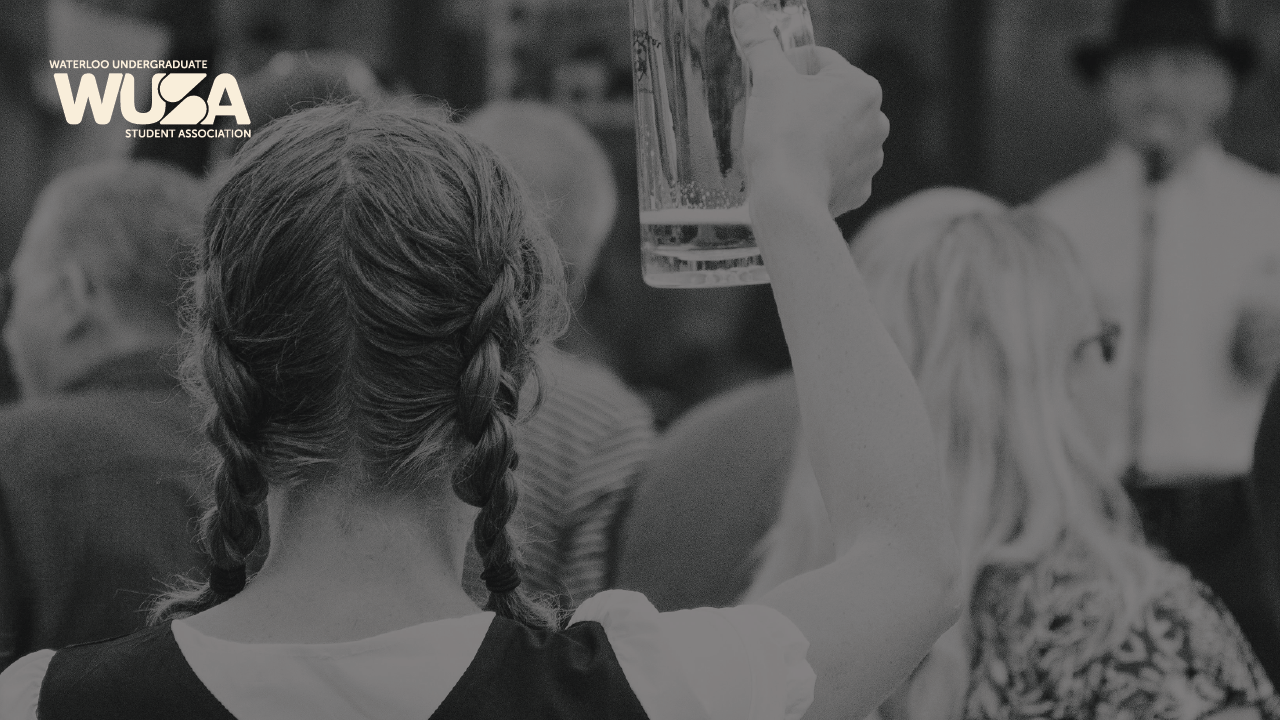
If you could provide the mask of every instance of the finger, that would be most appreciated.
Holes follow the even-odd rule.
[[[851,64],[837,52],[829,48],[808,45],[794,48],[787,53],[789,59],[799,73],[811,75],[820,73],[829,74],[843,74],[861,77],[866,74]]]
[[[827,61],[823,56],[823,52],[835,52],[809,45],[792,48],[787,53],[787,57],[798,72],[805,75],[814,75],[818,73]]]
[[[816,46],[812,46],[814,72],[825,74],[849,74],[862,75],[866,73],[849,63],[840,53],[829,48]]]
[[[864,88],[877,108],[882,100],[882,90],[877,80],[859,68],[855,67],[837,52],[828,48],[816,46],[807,46],[793,50],[788,56],[799,72],[806,74],[840,78],[846,81],[854,81]]]
[[[772,77],[783,77],[797,73],[784,52],[781,44],[774,32],[774,23],[751,2],[746,2],[734,9],[733,18],[735,36],[756,80]]]

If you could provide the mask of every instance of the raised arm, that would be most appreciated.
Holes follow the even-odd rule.
[[[815,700],[805,718],[863,718],[908,675],[936,639],[955,619],[959,602],[953,591],[955,560],[945,496],[928,418],[913,378],[880,321],[832,216],[865,202],[889,126],[879,110],[879,84],[829,50],[811,47],[787,59],[763,18],[747,3],[734,16],[753,74],[753,93],[747,109],[745,150],[748,161],[752,224],[766,261],[793,362],[802,417],[814,469],[836,535],[838,559],[830,565],[784,583],[763,599],[798,625],[810,642],[808,657],[818,676]]]

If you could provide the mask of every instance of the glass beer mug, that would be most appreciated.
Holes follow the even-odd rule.
[[[750,93],[750,72],[732,29],[731,12],[739,5],[752,1],[774,22],[774,33],[785,50],[815,42],[806,0],[631,0],[640,215],[644,280],[650,286],[664,288],[695,288],[766,283],[770,281],[751,231],[741,146],[746,101]]]

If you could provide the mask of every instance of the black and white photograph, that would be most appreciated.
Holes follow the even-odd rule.
[[[1280,720],[1280,253],[1280,3],[1275,0],[0,0],[0,720]]]

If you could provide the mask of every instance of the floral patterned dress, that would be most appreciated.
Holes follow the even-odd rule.
[[[1089,647],[1093,631],[1114,614],[1115,595],[1092,570],[1084,553],[1063,550],[1031,568],[987,570],[975,591],[972,631],[975,637],[972,674],[963,716],[968,720],[1198,720],[1232,708],[1255,708],[1262,720],[1280,720],[1280,700],[1232,617],[1216,597],[1180,566],[1163,563],[1169,574],[1161,583],[1162,590],[1145,606],[1121,644],[1096,649]]]

